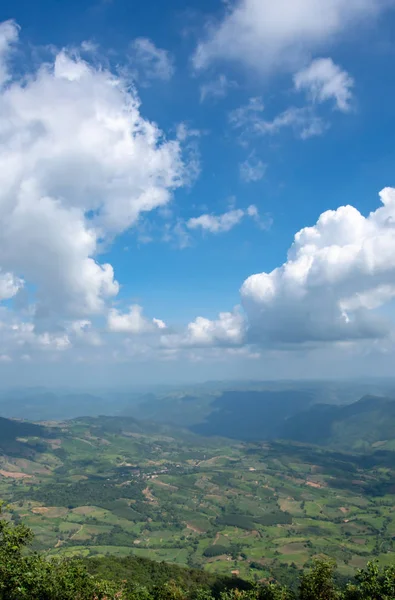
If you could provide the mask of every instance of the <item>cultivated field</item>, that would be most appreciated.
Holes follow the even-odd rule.
[[[9,503],[9,517],[16,521],[22,519],[36,534],[36,547],[53,555],[134,555],[194,566],[201,566],[210,571],[261,579],[290,568],[300,568],[317,555],[335,557],[341,572],[345,574],[378,556],[382,564],[393,562],[395,549],[395,478],[393,453],[380,451],[364,456],[336,453],[318,448],[286,443],[249,444],[217,439],[206,439],[163,428],[143,428],[132,421],[100,418],[72,421],[58,425],[49,439],[28,438],[20,440],[16,449],[0,459],[0,496]]]

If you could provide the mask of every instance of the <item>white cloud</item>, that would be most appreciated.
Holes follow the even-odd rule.
[[[94,66],[83,60],[74,52],[63,50],[56,55],[52,64],[42,64],[35,72],[13,76],[0,90],[0,294],[4,299],[13,296],[23,284],[22,276],[30,290],[34,288],[35,318],[56,316],[60,319],[79,320],[104,311],[109,300],[117,294],[119,288],[111,264],[101,264],[97,258],[101,242],[106,243],[135,224],[141,214],[165,205],[170,201],[172,192],[188,179],[187,168],[182,159],[181,140],[167,141],[159,128],[142,117],[137,93],[121,79],[100,66]],[[17,39],[18,29],[11,21],[0,26],[0,72],[4,80],[9,53]]]
[[[167,223],[164,224],[164,231],[162,237],[162,241],[168,243],[172,244],[176,248],[181,249],[185,249],[191,245],[191,237],[186,229],[185,222],[180,219],[178,219],[174,225]]]
[[[91,40],[86,40],[81,43],[81,50],[86,53],[96,53],[100,46]]]
[[[303,229],[297,233],[285,263],[269,273],[259,273],[248,278],[241,287],[242,302],[249,321],[249,339],[263,344],[341,341],[357,339],[381,338],[389,333],[390,326],[387,320],[375,310],[395,297],[395,189],[388,188],[379,193],[383,206],[365,217],[353,206],[343,206],[334,211],[327,211],[321,215],[315,226]]]
[[[260,181],[264,176],[266,171],[267,165],[265,164],[252,153],[246,160],[242,162],[239,166],[240,175],[241,179],[248,183]]]
[[[229,113],[229,120],[232,125],[237,128],[247,127],[252,129],[259,128],[262,121],[261,113],[264,111],[264,105],[261,97],[251,97],[246,105],[240,107],[234,110]]]
[[[229,346],[237,346],[243,342],[245,322],[243,315],[236,308],[234,312],[230,312],[220,313],[218,319],[213,321],[202,317],[197,317],[195,321],[189,323],[185,332],[181,334],[170,334],[162,337],[161,340],[162,345],[167,348],[192,347]]]
[[[191,186],[195,183],[199,176],[201,171],[199,146],[198,145],[198,141],[202,134],[201,130],[190,128],[184,121],[178,124],[176,131],[176,139],[183,145],[184,153],[184,160],[186,163],[186,167],[184,175],[184,185]]]
[[[203,102],[210,98],[216,99],[223,98],[227,95],[229,89],[236,87],[238,86],[234,81],[230,81],[224,74],[220,74],[217,78],[205,83],[200,86],[200,101]]]
[[[346,344],[353,341],[380,342],[394,334],[394,325],[382,309],[395,298],[395,188],[386,188],[379,194],[383,205],[365,217],[355,208],[349,205],[323,213],[314,226],[304,228],[296,234],[285,263],[268,273],[264,272],[250,276],[243,284],[240,291],[244,312],[221,313],[218,320],[211,320],[201,317],[190,323],[184,333],[162,336],[162,343],[165,347],[236,346],[252,348],[258,347],[283,349],[313,347],[317,344],[329,343]]]
[[[328,126],[322,119],[314,114],[310,107],[303,107],[299,108],[295,107],[291,107],[278,115],[271,121],[266,121],[262,122],[261,134],[267,133],[274,134],[285,128],[289,127],[293,129],[295,135],[302,139],[306,139],[321,135],[325,132]]]
[[[251,206],[246,209],[247,210],[239,209],[230,210],[220,215],[206,214],[201,215],[198,217],[190,218],[186,223],[187,229],[201,229],[215,234],[227,232],[240,223],[245,216],[256,216],[257,210],[255,206]]]
[[[154,319],[153,317],[152,322],[157,328],[162,330],[167,328],[166,323],[162,320],[155,318]]]
[[[36,343],[45,349],[52,350],[65,350],[71,347],[71,342],[69,338],[66,334],[62,335],[56,335],[45,332],[45,333],[38,335],[36,339]]]
[[[0,270],[0,301],[8,299],[14,297],[23,286],[24,282],[10,273],[2,273]]]
[[[208,28],[206,39],[201,41],[196,50],[194,57],[194,64],[197,69],[207,68],[214,60],[227,60],[237,62],[264,73],[282,68],[296,69],[312,52],[327,46],[341,34],[356,26],[365,22],[370,23],[380,12],[393,5],[392,0],[304,0],[260,0],[234,0],[227,8],[223,19],[215,25]]]
[[[310,98],[314,102],[323,102],[331,99],[335,101],[335,106],[341,111],[346,112],[350,109],[350,105],[352,98],[352,89],[354,84],[353,80],[347,72],[343,70],[329,58],[323,58],[312,61],[310,65],[296,73],[294,77],[294,82],[296,90],[305,90]]]
[[[169,52],[163,49],[156,47],[154,43],[148,38],[141,37],[135,39],[132,43],[130,49],[130,58],[132,65],[136,67],[144,79],[152,80],[157,79],[167,81],[171,79],[175,72],[174,61]]]
[[[200,228],[211,233],[221,233],[230,231],[235,226],[243,219],[245,212],[241,209],[234,209],[220,215],[204,214],[198,217],[190,218],[186,224],[189,229],[196,229]]]
[[[99,334],[95,329],[91,321],[86,319],[80,319],[82,320],[77,320],[70,323],[66,326],[66,330],[73,338],[74,344],[94,346],[101,346],[103,342]]]
[[[271,120],[264,119],[262,115],[264,107],[261,97],[250,98],[247,104],[234,110],[229,113],[229,121],[234,128],[241,131],[242,140],[254,136],[274,135],[285,129],[290,128],[296,136],[302,139],[307,139],[311,137],[322,135],[328,126],[322,119],[315,114],[312,107],[291,107],[277,115]]]
[[[0,23],[0,86],[4,85],[10,77],[8,66],[8,61],[13,44],[17,43],[19,29],[15,22],[11,20]]]
[[[21,320],[3,309],[0,314],[1,348],[3,352],[6,348],[7,355],[15,355],[16,358],[21,358],[29,351],[62,351],[71,349],[73,333],[71,329],[67,331],[48,332],[38,333],[33,322]]]
[[[120,333],[138,334],[155,332],[154,331],[166,329],[166,324],[161,320],[155,318],[151,320],[146,319],[143,315],[143,310],[141,306],[137,305],[132,305],[130,308],[128,313],[122,313],[116,309],[111,309],[108,316],[108,327],[109,331]]]

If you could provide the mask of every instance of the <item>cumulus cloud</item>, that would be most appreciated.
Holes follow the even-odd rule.
[[[240,223],[245,216],[257,216],[257,209],[253,204],[245,210],[239,209],[230,210],[220,215],[206,214],[201,215],[198,217],[190,218],[186,223],[187,229],[201,229],[215,234],[227,232]]]
[[[253,275],[244,282],[241,289],[242,302],[249,322],[249,337],[260,343],[294,343],[340,341],[386,337],[391,328],[386,319],[375,310],[395,297],[395,189],[386,188],[379,194],[383,205],[366,218],[353,206],[343,206],[334,211],[328,211],[322,214],[314,226],[303,229],[297,233],[285,263],[271,272]]]
[[[135,224],[141,214],[166,205],[175,189],[183,185],[188,175],[181,153],[181,141],[177,139],[168,142],[157,125],[142,118],[138,96],[121,78],[98,66],[92,66],[75,53],[65,49],[57,53],[52,64],[42,64],[35,72],[7,77],[7,62],[12,45],[16,43],[19,31],[16,23],[8,22],[0,26],[0,73],[3,80],[0,97],[0,298],[11,298],[24,285],[22,278],[34,293],[35,316],[57,315],[60,319],[79,320],[104,311],[109,300],[117,295],[119,287],[110,264],[99,262],[98,255],[102,242],[106,243]]]
[[[140,37],[134,40],[130,47],[130,58],[132,66],[136,68],[140,74],[144,79],[152,80],[156,79],[166,81],[171,79],[175,71],[173,58],[169,52],[163,49],[156,47],[154,43],[148,38]]]
[[[350,105],[352,98],[352,89],[354,85],[354,81],[347,72],[343,70],[329,58],[322,58],[312,61],[310,65],[296,73],[294,77],[294,82],[296,90],[302,90],[306,91],[310,99],[314,102],[324,102],[328,100],[334,100],[336,108],[341,111],[346,112],[350,110]]]
[[[201,317],[197,317],[195,321],[189,323],[185,332],[181,334],[171,334],[162,336],[161,341],[162,345],[166,348],[193,347],[228,346],[238,346],[243,342],[244,334],[245,321],[243,316],[239,310],[235,309],[236,311],[220,313],[217,320],[211,320]]]
[[[395,298],[395,188],[385,188],[380,194],[382,206],[365,217],[354,207],[349,205],[322,213],[314,226],[304,228],[296,234],[285,263],[272,271],[255,274],[247,278],[241,286],[241,299],[244,312],[222,313],[217,321],[199,317],[189,325],[183,334],[163,336],[162,342],[166,347],[219,346],[261,346],[267,348],[295,348],[313,344],[340,343],[365,340],[376,341],[390,336],[393,331],[393,323],[379,310]]]
[[[14,315],[9,314],[3,309],[0,314],[1,350],[7,350],[7,354],[13,355],[17,358],[22,356],[31,351],[40,351],[44,352],[49,351],[63,351],[72,348],[72,333],[65,331],[37,333],[34,324],[29,321],[24,321],[18,318]]]
[[[74,345],[101,346],[103,342],[99,334],[95,329],[91,321],[86,319],[81,319],[79,320],[73,321],[66,326],[66,330],[69,336],[73,338]]]
[[[321,0],[295,0],[290,4],[289,0],[235,0],[227,6],[225,14],[222,20],[208,28],[206,38],[198,45],[193,59],[196,69],[207,68],[213,61],[224,60],[237,62],[264,73],[282,68],[293,69],[299,66],[302,61],[313,52],[327,46],[337,37],[356,25],[366,22],[370,22],[388,7],[393,6],[393,0]]]
[[[146,319],[143,315],[143,310],[141,306],[135,304],[131,306],[128,313],[122,313],[116,309],[111,309],[108,316],[108,327],[109,331],[120,333],[138,334],[147,333],[151,333],[155,331],[166,329],[166,325],[162,320],[155,318],[151,320]]]
[[[261,98],[255,97],[250,99],[246,105],[239,107],[229,113],[229,122],[235,129],[240,131],[242,141],[254,136],[274,135],[287,128],[291,129],[298,138],[305,139],[321,135],[324,133],[328,126],[319,116],[317,116],[311,106],[301,107],[291,107],[280,113],[270,120],[263,117],[264,106]]]

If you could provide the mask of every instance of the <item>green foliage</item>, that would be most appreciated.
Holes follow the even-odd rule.
[[[217,545],[212,545],[208,547],[204,550],[203,555],[206,557],[212,557],[229,554],[229,547],[227,547],[219,544]]]
[[[82,483],[65,485],[56,483],[49,486],[42,486],[29,492],[29,499],[44,503],[49,506],[57,506],[73,508],[80,506],[93,505],[106,508],[112,503],[120,498],[129,499],[142,499],[142,485],[136,482],[122,487],[111,482],[104,480],[98,481],[93,480]],[[15,495],[15,499],[26,497],[26,493],[21,492]],[[122,505],[118,504],[115,509],[120,509]],[[127,512],[130,516],[125,518],[130,518],[131,513]],[[124,505],[125,509],[128,507]]]
[[[130,557],[121,560],[114,557],[82,560],[73,559],[48,560],[36,553],[29,552],[28,547],[33,538],[31,530],[21,523],[15,525],[0,518],[0,600],[395,600],[395,566],[380,568],[377,563],[368,563],[366,569],[358,571],[354,582],[341,589],[335,582],[335,563],[317,560],[310,571],[302,575],[298,593],[276,583],[254,584],[235,578],[220,577],[192,569]]]
[[[280,511],[274,511],[264,515],[260,517],[254,518],[254,521],[259,524],[266,526],[270,526],[280,524],[292,524],[292,516],[288,512]]]
[[[357,572],[356,579],[357,584],[347,586],[344,596],[345,600],[393,600],[395,597],[395,566],[391,566],[380,569],[377,562],[369,562],[366,568]]]
[[[336,600],[340,598],[339,591],[335,590],[334,575],[335,566],[333,563],[325,561],[316,561],[311,571],[303,575],[301,580],[299,596],[300,600]]]
[[[220,525],[238,527],[242,529],[251,530],[255,529],[255,525],[253,519],[248,516],[237,514],[225,514],[217,519],[217,524]]]
[[[164,425],[153,435],[150,425],[100,417],[84,418],[54,426],[41,441],[47,448],[44,454],[31,448],[38,438],[17,439],[22,454],[5,455],[2,468],[8,472],[1,479],[1,497],[12,503],[8,516],[16,525],[22,518],[35,531],[34,550],[47,552],[49,556],[73,556],[80,552],[85,556],[125,555],[129,553],[197,568],[208,567],[218,574],[238,570],[241,577],[257,580],[270,572],[274,579],[296,591],[301,567],[315,556],[331,556],[337,560],[343,577],[352,577],[352,565],[378,557],[386,561],[395,549],[395,516],[391,491],[395,489],[395,453],[378,446],[369,454],[353,454],[287,442],[232,444],[227,440],[200,437],[173,431],[169,433]],[[213,551],[225,554],[213,561],[203,552],[215,539],[226,546],[225,551],[218,547]],[[261,569],[251,569],[251,561],[261,565]]]
[[[80,561],[47,561],[36,553],[25,555],[23,551],[33,539],[31,530],[21,523],[14,526],[1,519],[0,524],[0,600],[88,600],[110,598],[116,598],[120,588],[104,581],[99,581],[92,577]]]
[[[101,579],[110,579],[118,581],[127,581],[130,589],[140,586],[152,592],[155,588],[159,588],[171,580],[190,593],[203,589],[217,596],[223,590],[230,588],[246,589],[252,586],[239,578],[222,576],[196,569],[191,569],[164,562],[157,562],[144,558],[131,555],[123,558],[111,557],[93,557],[84,560],[85,566],[92,575]]]

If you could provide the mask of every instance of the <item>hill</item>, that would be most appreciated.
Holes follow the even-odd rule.
[[[0,454],[6,455],[25,456],[36,453],[42,447],[41,439],[47,437],[50,433],[49,429],[37,424],[0,417]]]
[[[362,450],[374,446],[395,449],[395,403],[393,399],[371,396],[365,396],[358,401],[346,406],[315,405],[306,410],[293,415],[285,421],[280,437],[303,442],[331,446],[341,449],[356,450]]]
[[[319,554],[337,559],[340,573],[346,575],[376,556],[386,565],[394,557],[395,519],[394,505],[395,453],[384,450],[355,454],[290,442],[245,442],[213,437],[204,437],[163,424],[147,423],[124,417],[86,417],[42,427],[43,437],[19,437],[20,451],[0,456],[0,496],[10,504],[7,517],[16,524],[22,520],[35,532],[34,548],[53,557],[127,557],[131,555],[199,568],[229,577],[236,570],[240,577],[258,580],[274,576],[284,583]]]
[[[15,440],[19,437],[33,436],[42,437],[46,434],[46,429],[39,425],[33,423],[4,418],[0,416],[0,444]]]
[[[327,416],[337,424],[338,435],[334,437],[334,442],[341,442],[341,448],[358,448],[357,438],[362,439],[366,428],[362,421],[355,428],[355,438],[351,443],[347,443],[347,436],[352,432],[348,425],[343,437],[340,424],[343,419],[351,419],[363,412],[359,407],[351,410],[349,418],[347,410],[338,413],[336,408],[354,405],[362,398],[379,397],[395,398],[395,388],[393,382],[383,383],[358,384],[353,382],[267,382],[236,386],[232,389],[217,389],[209,390],[197,389],[182,393],[172,393],[162,396],[151,395],[138,404],[128,408],[125,413],[143,419],[184,427],[200,435],[209,436],[218,436],[247,441],[257,440],[292,439],[320,444],[321,434],[314,436],[314,428],[311,437],[303,434],[304,428],[319,425],[322,416],[322,428],[316,430],[324,433],[325,444],[330,443],[328,434],[324,430],[324,423]],[[371,416],[377,424],[377,434],[368,437],[373,443],[392,436],[380,438],[380,429],[385,420],[385,407]],[[358,437],[358,429],[361,429],[362,435]]]
[[[390,398],[370,395],[366,395],[357,401],[343,405],[320,403],[312,390],[290,390],[226,391],[215,397],[196,398],[188,396],[167,400],[161,410],[166,411],[166,422],[173,421],[173,413],[179,413],[177,421],[193,420],[188,426],[190,431],[202,436],[217,436],[246,441],[267,441],[279,439],[329,446],[344,450],[363,451],[376,446],[395,450],[395,401]],[[149,414],[154,415],[157,402],[150,399],[150,410],[146,405],[144,410]]]
[[[269,440],[281,437],[284,421],[290,417],[309,407],[313,402],[313,395],[308,392],[289,390],[283,391],[229,391],[222,394],[211,403],[212,411],[205,421],[190,427],[192,431],[201,435],[213,435],[245,440]]]

